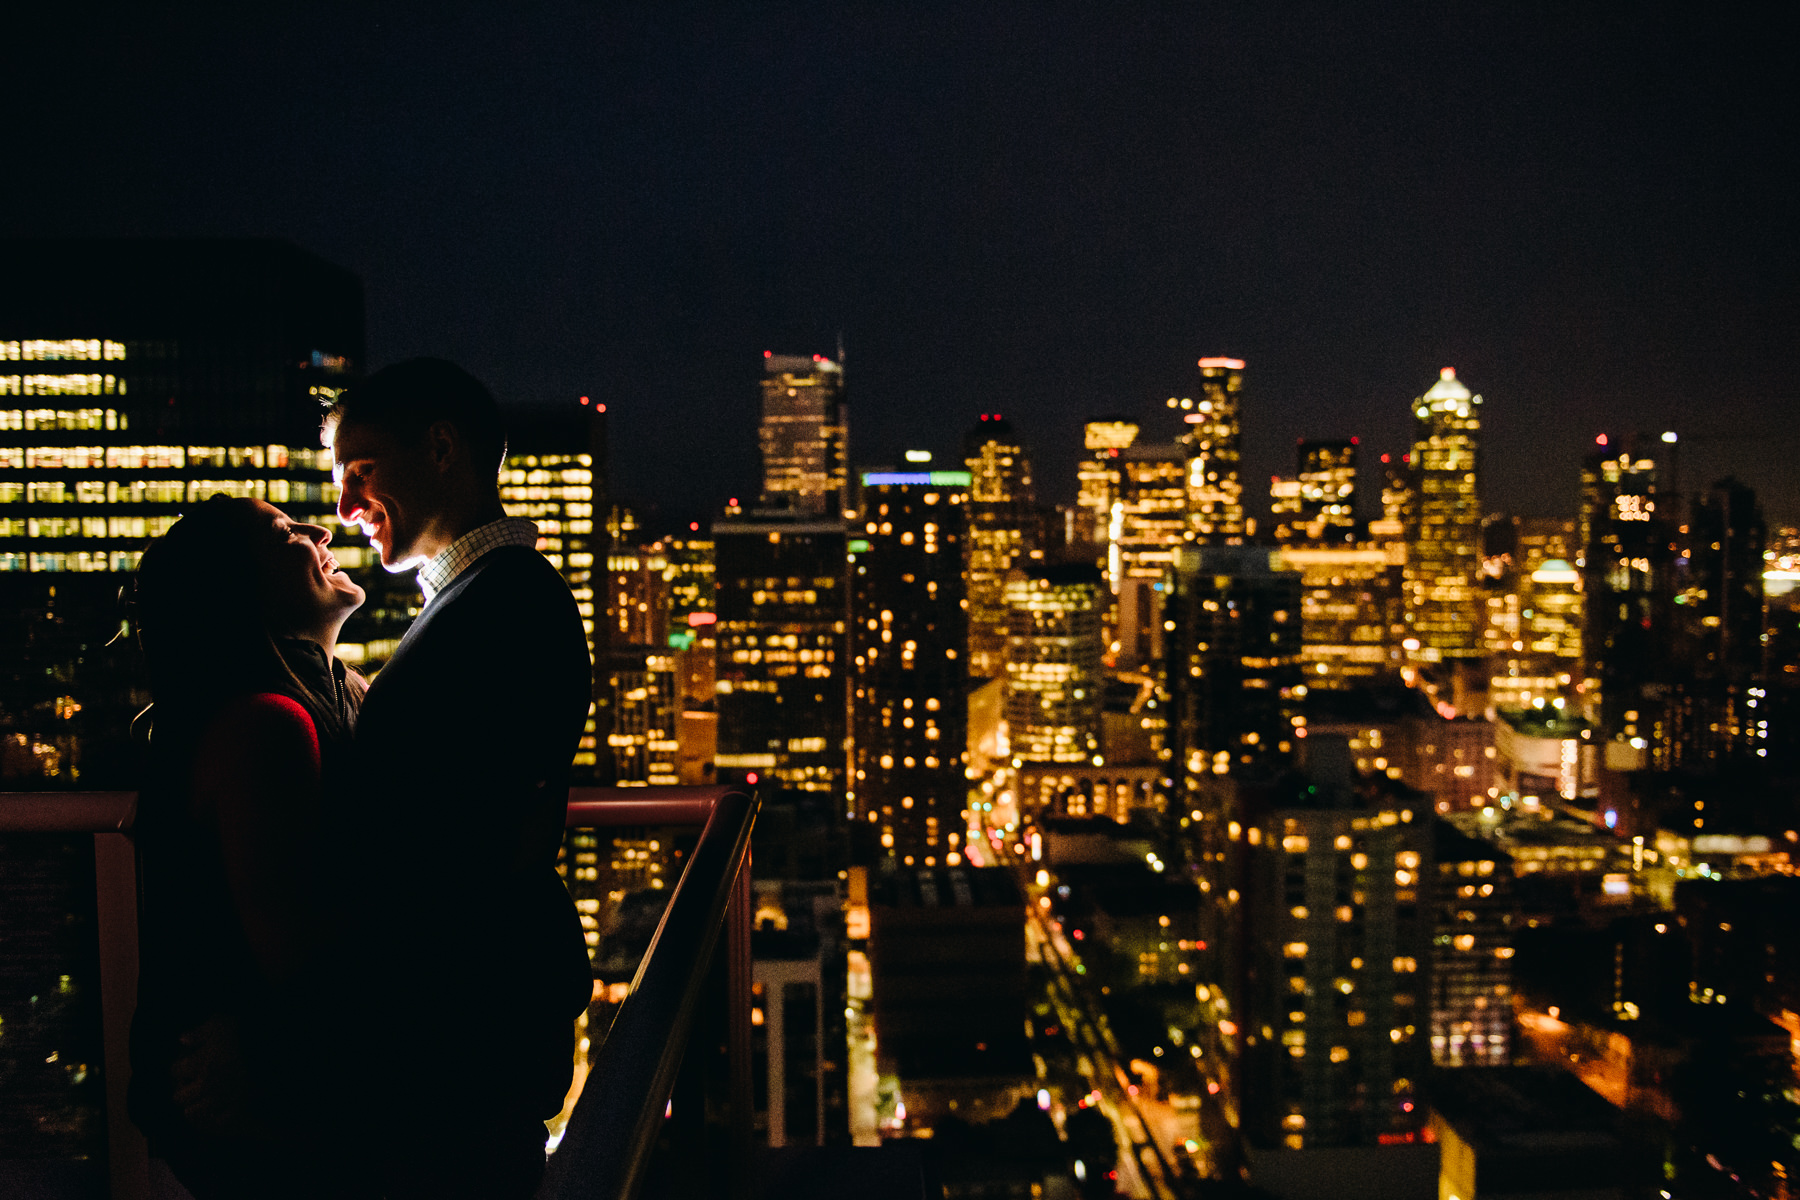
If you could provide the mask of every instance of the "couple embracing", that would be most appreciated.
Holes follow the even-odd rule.
[[[581,616],[562,577],[536,550],[537,527],[504,514],[496,483],[506,443],[498,406],[478,380],[444,360],[416,359],[381,370],[339,397],[325,419],[343,521],[359,523],[391,572],[415,567],[426,603],[385,667],[368,684],[333,656],[339,629],[366,596],[332,559],[329,533],[259,501],[216,496],[193,508],[145,552],[135,580],[134,613],[152,685],[150,761],[138,818],[143,894],[141,997],[133,1029],[132,1114],[196,1200],[218,1197],[530,1197],[544,1169],[545,1120],[558,1112],[571,1078],[572,1023],[589,1001],[592,981],[578,917],[556,871],[572,759],[591,703],[590,664]]]

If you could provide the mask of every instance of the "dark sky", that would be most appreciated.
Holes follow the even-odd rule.
[[[1070,499],[1082,418],[1136,412],[1169,433],[1164,398],[1193,392],[1201,354],[1247,358],[1246,491],[1259,507],[1297,437],[1359,435],[1372,455],[1405,446],[1409,403],[1449,364],[1485,398],[1485,503],[1524,514],[1573,513],[1579,458],[1600,431],[1679,429],[1688,484],[1733,470],[1760,490],[1772,521],[1800,521],[1796,387],[1796,22],[1733,5],[993,4],[963,4],[774,6],[462,5],[244,5],[207,14],[71,7],[10,23],[0,87],[8,118],[0,222],[10,234],[280,235],[361,273],[374,363],[430,352],[459,359],[516,402],[594,394],[610,403],[618,494],[684,520],[753,487],[760,352],[833,353],[840,331],[847,344],[856,460],[893,461],[909,445],[951,455],[978,412],[1003,411],[1034,447],[1044,497]]]

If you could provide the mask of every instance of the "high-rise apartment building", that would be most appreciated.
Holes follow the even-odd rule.
[[[0,641],[0,736],[8,739],[7,770],[17,777],[96,786],[129,782],[127,728],[145,702],[127,640],[107,645],[120,626],[119,589],[148,540],[163,533],[187,507],[217,493],[267,500],[299,519],[330,526],[338,561],[370,587],[372,604],[347,630],[339,653],[351,663],[382,657],[411,613],[409,603],[381,604],[387,582],[360,536],[337,525],[329,455],[319,448],[319,413],[363,368],[363,300],[357,278],[288,244],[270,241],[6,241],[0,248],[7,285],[0,296],[0,607],[10,614]]]
[[[770,508],[784,507],[795,514],[837,520],[847,504],[847,450],[848,412],[844,394],[843,366],[822,356],[789,356],[765,352],[760,440],[763,463],[763,502]]]
[[[1006,657],[1005,717],[1013,757],[1029,763],[1090,763],[1100,749],[1102,702],[1107,680],[1102,676],[1102,623],[1107,595],[1101,571],[1091,565],[1047,565],[1034,563],[1012,573],[1004,589],[1010,618]]]
[[[1395,784],[1356,781],[1346,760],[1327,766],[1316,761],[1308,772],[1286,774],[1261,786],[1219,780],[1239,795],[1232,813],[1208,814],[1218,848],[1203,868],[1203,936],[1211,932],[1213,982],[1201,985],[1204,1018],[1199,1033],[1249,1151],[1252,1182],[1284,1175],[1289,1152],[1327,1149],[1377,1155],[1420,1139],[1426,1117],[1422,1092],[1431,1062],[1429,986],[1434,920],[1430,889],[1436,873],[1429,801]],[[1379,1157],[1361,1165],[1379,1170]]]
[[[1297,449],[1297,475],[1273,480],[1271,487],[1271,512],[1276,542],[1283,543],[1298,541],[1342,541],[1352,537],[1355,525],[1356,465],[1357,440],[1300,440]]]
[[[1413,403],[1416,431],[1410,459],[1413,502],[1408,529],[1408,554],[1405,568],[1407,636],[1405,648],[1414,663],[1443,663],[1480,657],[1483,612],[1476,586],[1481,564],[1481,512],[1478,493],[1480,396],[1472,394],[1451,368],[1443,368],[1438,381]]]
[[[1008,570],[1026,557],[1035,520],[1030,461],[1010,425],[997,414],[982,414],[980,421],[965,437],[964,457],[971,481],[966,509],[967,535],[964,544],[969,635],[968,674],[978,678],[994,678],[1004,673],[1009,618],[1005,590]]]
[[[862,475],[863,512],[850,567],[854,802],[846,811],[874,832],[884,855],[907,866],[957,864],[967,808],[967,667],[968,621],[962,570],[970,473],[950,472],[873,472]]]
[[[716,654],[717,766],[719,782],[760,782],[791,790],[828,793],[837,801],[845,793],[846,627],[845,532],[843,522],[760,518],[716,522],[712,528],[716,559]]]

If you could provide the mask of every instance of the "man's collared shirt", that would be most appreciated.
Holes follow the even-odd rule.
[[[427,604],[478,559],[492,550],[506,546],[536,547],[539,536],[538,526],[528,519],[507,517],[485,524],[459,537],[447,548],[418,568],[417,579],[424,598]]]

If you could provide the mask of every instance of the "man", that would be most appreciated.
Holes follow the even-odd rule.
[[[380,370],[339,397],[326,416],[324,432],[340,487],[339,517],[363,527],[388,571],[416,569],[426,605],[370,686],[356,722],[353,776],[345,782],[347,835],[356,846],[352,879],[372,881],[359,961],[368,974],[345,998],[349,1008],[371,1012],[363,1064],[381,1098],[381,1170],[388,1197],[528,1197],[543,1174],[546,1119],[558,1112],[571,1079],[572,1023],[590,1000],[591,978],[580,921],[555,869],[564,822],[570,766],[591,700],[590,664],[580,615],[564,580],[536,550],[536,525],[505,516],[496,485],[506,446],[498,407],[484,385],[443,359],[415,359]]]

